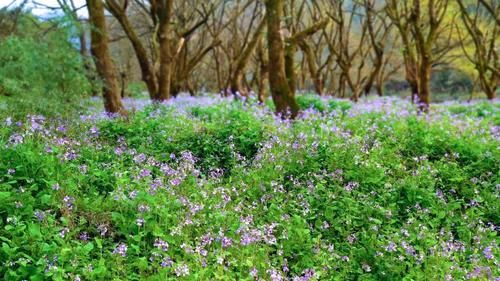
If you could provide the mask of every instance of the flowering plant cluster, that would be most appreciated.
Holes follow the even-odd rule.
[[[355,105],[334,100],[302,100],[304,109],[300,118],[292,122],[277,118],[264,106],[218,100],[206,106],[147,105],[126,119],[89,116],[70,121],[47,120],[39,115],[20,120],[2,116],[0,131],[0,279],[5,280],[462,280],[494,280],[500,277],[498,266],[498,209],[500,157],[498,148],[500,136],[498,104],[479,103],[468,105],[455,103],[436,105],[428,116],[416,116],[414,107],[406,101],[386,98],[364,101]]]

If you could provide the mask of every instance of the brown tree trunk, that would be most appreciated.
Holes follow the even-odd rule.
[[[158,83],[157,78],[155,74],[154,68],[151,62],[148,54],[145,48],[138,35],[133,28],[125,12],[121,9],[120,5],[113,0],[106,0],[107,7],[108,9],[118,21],[129,39],[136,55],[141,71],[142,80],[143,80],[147,87],[150,98],[153,99],[157,96],[158,92]]]
[[[267,57],[265,53],[263,44],[261,39],[258,48],[259,69],[258,90],[258,99],[259,103],[263,104],[265,102],[266,96],[266,81],[268,77],[268,66],[269,62]]]
[[[492,100],[496,98],[496,91],[500,82],[500,77],[495,77],[495,73],[490,74],[492,75],[490,79],[489,80],[486,76],[486,71],[478,71],[480,75],[479,76],[480,86],[483,91],[484,91],[486,95],[488,100]]]
[[[106,27],[106,23],[103,3],[99,0],[87,0],[87,4],[89,15],[89,21],[92,27],[91,32],[91,52],[94,58],[97,71],[103,82],[103,94],[105,110],[111,113],[118,113],[122,115],[126,115],[126,112],[122,103],[119,91],[118,82],[116,75],[116,71],[109,52],[108,43],[108,39]]]
[[[429,110],[430,98],[430,81],[432,69],[432,65],[430,60],[428,56],[424,55],[420,66],[419,81],[418,85],[419,87],[418,98],[419,96],[419,102],[418,107],[420,112],[425,112],[426,114]]]
[[[158,1],[158,8],[157,12],[159,20],[158,40],[159,46],[159,59],[160,67],[158,80],[159,86],[158,96],[154,100],[160,101],[164,101],[170,98],[170,85],[171,87],[173,57],[172,50],[172,43],[168,36],[170,29],[170,22],[173,6],[173,0],[165,0],[163,1]]]
[[[257,27],[251,39],[246,46],[241,52],[237,59],[235,68],[232,75],[230,83],[231,91],[235,96],[237,92],[242,96],[247,97],[249,93],[249,87],[244,86],[243,80],[244,76],[244,71],[252,55],[259,44],[263,33],[262,32],[266,24],[266,20],[262,20]]]
[[[382,97],[383,95],[383,87],[381,83],[377,83],[376,85],[375,83],[375,89],[378,96]]]
[[[269,65],[269,82],[274,103],[276,107],[276,113],[281,115],[284,119],[290,112],[292,118],[294,118],[298,115],[299,107],[295,99],[295,94],[290,90],[285,71],[285,49],[282,35],[280,31],[281,25],[281,21],[283,14],[283,0],[265,0],[266,12],[266,17],[268,30],[267,34],[269,57],[270,64]]]
[[[289,88],[292,93],[296,92],[297,79],[295,71],[294,58],[296,50],[296,47],[292,44],[288,44],[285,48],[285,54],[284,52],[285,60],[285,70],[286,78],[288,82]]]

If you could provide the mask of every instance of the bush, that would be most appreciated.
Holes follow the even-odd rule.
[[[41,114],[49,116],[63,116],[82,108],[82,100],[90,90],[90,85],[85,74],[83,62],[77,50],[70,43],[64,30],[56,33],[50,32],[41,38],[27,38],[12,36],[0,42],[0,99],[6,106],[9,112],[18,116],[24,116],[29,113],[34,114]]]
[[[320,112],[324,112],[326,108],[323,102],[320,97],[313,95],[300,95],[296,97],[297,102],[301,110],[309,109],[313,109]]]

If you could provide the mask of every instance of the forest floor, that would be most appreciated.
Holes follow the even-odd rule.
[[[146,100],[126,100],[128,108],[135,112],[126,119],[112,118],[99,114],[81,116],[77,121],[48,120],[39,115],[17,120],[2,117],[0,131],[0,280],[379,280],[459,280],[463,279],[494,280],[500,276],[497,264],[498,246],[500,172],[500,104],[481,101],[466,103],[451,102],[432,105],[431,114],[419,116],[408,101],[395,98],[368,99],[357,104],[339,100],[302,96],[297,100],[304,110],[300,118],[292,122],[275,117],[270,106],[232,102],[219,98],[181,98],[163,105],[149,105]]]

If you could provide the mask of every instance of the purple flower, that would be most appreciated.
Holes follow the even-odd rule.
[[[146,205],[142,204],[138,206],[138,211],[142,213],[148,212],[150,211],[150,207]]]
[[[151,171],[147,169],[142,169],[140,173],[140,177],[142,178],[151,176]]]
[[[99,131],[97,127],[93,126],[92,126],[89,131],[92,136],[97,137],[99,136]]]
[[[14,133],[16,134],[11,135],[9,139],[9,143],[15,146],[19,144],[22,144],[24,140],[24,137],[21,135],[17,133]]]
[[[181,182],[182,181],[178,178],[177,178],[170,180],[170,183],[174,186],[178,186]]]
[[[84,241],[88,241],[89,237],[87,232],[84,232],[80,233],[80,237],[79,235],[80,240]]]
[[[169,244],[165,241],[161,239],[157,238],[154,243],[154,246],[160,250],[163,251],[167,251],[169,246]]]
[[[60,186],[57,182],[56,184],[52,185],[52,189],[58,191],[56,190],[60,190]]]
[[[223,248],[227,248],[231,246],[232,244],[232,239],[228,237],[224,236],[221,240],[221,244]]]
[[[492,252],[492,248],[493,247],[489,246],[487,247],[483,250],[483,254],[485,258],[490,260],[495,258],[494,257],[494,256]]]
[[[385,248],[387,252],[395,252],[397,247],[397,245],[393,242],[392,241],[385,247],[387,248]]]
[[[177,277],[185,276],[189,275],[189,269],[187,265],[185,264],[181,264],[175,269],[175,273]]]
[[[45,219],[45,212],[37,210],[34,213],[34,215],[37,219],[40,223],[41,222]]]
[[[114,151],[116,155],[121,156],[124,152],[124,150],[120,147],[116,147]]]
[[[355,182],[350,182],[343,188],[348,192],[350,192],[356,188],[359,187],[359,183]]]
[[[72,210],[73,208],[74,198],[69,196],[65,196],[63,199],[63,201],[65,204],[65,206],[69,209],[67,210]]]
[[[123,256],[121,257],[126,257],[127,247],[128,246],[124,243],[121,243],[114,249],[113,254]]]
[[[103,224],[99,224],[101,225],[98,225],[97,229],[100,233],[101,236],[105,236],[107,234],[108,230],[108,229],[107,225]]]
[[[134,157],[134,162],[137,164],[139,164],[143,163],[146,159],[146,155],[141,153]]]
[[[255,278],[259,277],[258,276],[258,271],[254,266],[250,271],[250,275]]]
[[[171,258],[167,256],[168,257],[163,258],[163,259],[160,265],[162,267],[171,267],[173,264],[173,262]]]
[[[60,232],[59,234],[61,238],[64,238],[69,231],[69,229],[67,228],[63,228]]]

